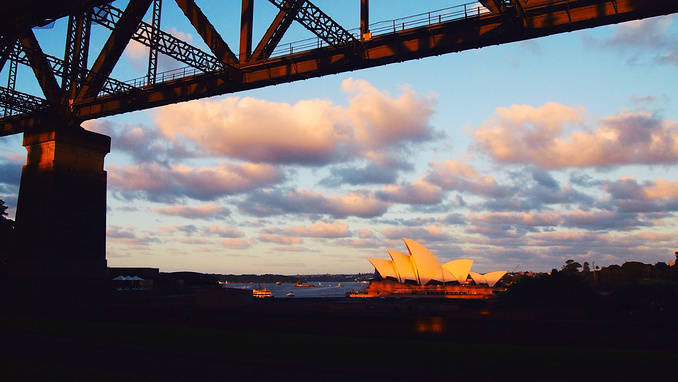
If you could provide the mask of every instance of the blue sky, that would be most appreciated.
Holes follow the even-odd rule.
[[[428,246],[442,261],[462,257],[474,259],[474,271],[513,269],[544,271],[560,265],[569,258],[601,265],[636,260],[653,263],[673,259],[678,205],[678,99],[678,17],[667,16],[297,82],[85,122],[86,128],[113,136],[113,149],[105,161],[109,179],[107,257],[110,266],[155,266],[164,271],[185,270],[226,273],[335,273],[372,271],[366,257],[386,257],[386,248],[405,250],[399,237],[408,236]],[[14,209],[24,151],[18,136],[0,138],[0,196]],[[374,22],[456,5],[459,1],[372,1],[371,17]],[[238,8],[223,2],[197,2],[237,52]],[[162,28],[187,41],[208,50],[173,2],[165,1]],[[143,76],[146,65],[145,49],[131,44],[114,73],[121,80]],[[348,29],[359,26],[358,3],[319,1],[315,2]],[[62,56],[64,20],[58,20],[53,30],[35,31],[43,48],[56,56]],[[275,10],[265,1],[257,1],[255,9],[255,42],[263,33]],[[40,95],[31,72],[22,68],[18,78],[18,89]],[[304,29],[295,25],[282,41],[289,42],[310,37]],[[103,41],[109,32],[95,25],[91,44]],[[181,67],[170,59],[161,58],[161,70]]]

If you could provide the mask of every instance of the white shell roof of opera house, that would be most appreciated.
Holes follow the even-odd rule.
[[[384,279],[391,278],[403,283],[407,281],[413,281],[420,285],[425,285],[432,280],[444,283],[456,281],[461,284],[467,284],[469,275],[476,284],[486,284],[492,288],[508,271],[496,271],[483,274],[470,271],[473,261],[472,259],[456,259],[441,265],[438,260],[429,249],[417,241],[407,238],[402,238],[410,255],[392,250],[387,250],[391,260],[379,258],[368,258],[370,262]]]

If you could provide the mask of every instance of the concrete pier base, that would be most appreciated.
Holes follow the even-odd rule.
[[[23,144],[27,151],[27,162],[22,171],[16,216],[15,246],[9,268],[12,278],[24,280],[37,280],[67,286],[71,290],[75,285],[88,286],[105,284],[107,271],[106,254],[106,194],[107,178],[104,169],[104,157],[110,150],[110,137],[78,128],[64,128],[24,134]]]

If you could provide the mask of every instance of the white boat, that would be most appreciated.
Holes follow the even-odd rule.
[[[286,293],[286,297],[293,297],[296,295],[291,291]]]

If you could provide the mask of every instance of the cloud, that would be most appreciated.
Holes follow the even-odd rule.
[[[193,206],[177,205],[162,207],[154,207],[152,210],[157,213],[166,215],[179,216],[191,219],[218,218],[227,216],[230,214],[230,210],[215,204],[205,204],[198,206]]]
[[[83,127],[88,130],[107,135],[111,137],[112,150],[128,153],[136,163],[155,162],[166,163],[178,159],[195,156],[195,153],[193,153],[180,142],[172,142],[165,139],[158,132],[157,128],[139,123],[137,124],[123,124],[115,123],[109,120],[90,120],[83,123]]]
[[[678,181],[671,181],[660,179],[656,179],[646,184],[643,188],[643,193],[646,199],[651,199],[670,198],[674,198],[678,199]]]
[[[264,242],[280,244],[286,245],[299,244],[303,243],[303,239],[299,237],[291,237],[279,234],[273,234],[263,233],[258,236],[258,240]]]
[[[396,183],[398,172],[402,170],[401,166],[387,166],[374,163],[369,163],[368,165],[357,168],[350,166],[335,167],[330,169],[330,175],[319,182],[322,186],[335,187],[344,184],[356,185],[377,184],[383,184]]]
[[[135,40],[130,40],[124,51],[124,55],[136,70],[146,70],[148,66],[149,54],[149,48]],[[170,57],[163,54],[158,54],[158,72],[175,69],[185,65]],[[193,42],[193,35],[190,33],[181,32],[175,27],[171,27],[166,30],[173,36],[187,43],[192,44]]]
[[[474,224],[484,223],[485,224],[504,224],[513,225],[536,226],[554,226],[558,224],[560,220],[560,214],[552,211],[545,211],[543,212],[532,213],[520,212],[491,212],[479,214],[472,213],[467,216],[468,221]]]
[[[18,187],[20,180],[21,175],[22,163],[11,161],[2,161],[0,164],[0,183],[4,184],[9,186]]]
[[[425,180],[446,190],[452,190],[481,195],[497,197],[505,194],[509,191],[500,187],[492,176],[482,176],[470,165],[453,160],[448,160],[443,162],[433,162],[429,164],[432,170],[425,178]]]
[[[496,161],[506,163],[532,164],[544,169],[560,169],[572,167],[609,167],[632,164],[671,164],[678,163],[678,123],[668,120],[662,120],[646,112],[623,112],[600,120],[598,128],[590,129],[583,126],[584,111],[555,103],[548,103],[539,107],[520,105],[496,109],[498,119],[485,122],[472,133],[477,148],[488,154]]]
[[[573,184],[584,187],[595,187],[600,185],[601,181],[593,178],[592,176],[581,171],[571,172],[569,181]]]
[[[179,30],[175,27],[169,27],[167,31],[173,36],[187,43],[192,44],[194,39],[193,34],[185,32],[183,32]]]
[[[205,226],[185,225],[177,226],[162,227],[160,230],[167,233],[181,232],[189,236],[196,234],[202,236],[206,236],[226,238],[241,238],[245,234],[236,228],[214,225]]]
[[[534,169],[532,172],[532,176],[539,186],[546,188],[546,189],[555,190],[559,189],[559,184],[557,180],[548,172],[540,169]]]
[[[129,228],[125,228],[117,226],[112,226],[107,229],[107,237],[115,239],[129,239],[137,237],[133,229]]]
[[[481,203],[483,209],[494,211],[522,211],[541,210],[556,205],[562,205],[569,208],[573,206],[591,206],[596,200],[592,197],[579,191],[569,184],[560,185],[558,181],[548,172],[537,168],[528,168],[509,173],[512,181],[510,188],[512,192],[508,192],[502,197]]]
[[[149,235],[138,236],[133,228],[116,226],[108,226],[106,232],[107,242],[110,244],[120,244],[130,249],[138,250],[147,248],[150,244],[161,243],[158,239]]]
[[[245,163],[237,164],[224,162],[213,168],[193,168],[182,165],[167,167],[154,163],[123,167],[109,166],[108,171],[109,183],[112,190],[120,192],[127,198],[136,198],[141,197],[154,201],[162,201],[173,200],[178,197],[187,197],[199,200],[213,200],[223,196],[241,193],[253,190],[259,187],[277,183],[283,180],[284,176],[278,168],[265,164]]]
[[[617,49],[642,48],[649,48],[656,49],[665,47],[669,43],[670,38],[667,34],[667,30],[673,21],[669,18],[665,17],[657,17],[646,19],[629,21],[616,26],[614,34],[609,39],[604,42],[604,46]]]
[[[467,256],[475,259],[479,270],[485,264],[491,264],[491,268],[503,267],[512,268],[519,264],[521,269],[533,269],[537,267],[545,270],[563,264],[565,260],[571,258],[601,264],[620,263],[631,260],[655,263],[662,255],[667,260],[673,257],[672,242],[668,235],[648,231],[615,233],[596,231],[569,231],[535,232],[519,236],[510,236],[511,232],[506,237],[492,236],[475,239],[471,236],[464,238],[465,242],[474,244],[472,247],[461,247],[458,256]],[[444,242],[437,243],[444,246]]]
[[[342,84],[342,90],[349,96],[348,107],[334,104],[330,101],[317,99],[300,101],[295,104],[273,102],[246,97],[229,97],[221,99],[207,99],[171,105],[158,110],[156,116],[156,122],[162,135],[173,142],[183,139],[189,140],[207,155],[224,156],[257,162],[311,165],[321,165],[361,157],[371,159],[383,155],[383,151],[431,139],[433,132],[428,121],[433,112],[432,106],[433,99],[422,97],[405,87],[397,98],[378,90],[365,81],[347,79]]]
[[[359,239],[366,239],[374,237],[374,232],[368,229],[358,229],[357,231]]]
[[[268,242],[272,242],[284,244],[297,244],[302,242],[302,238],[333,239],[343,238],[352,236],[348,229],[348,225],[340,222],[324,222],[320,221],[309,226],[301,225],[283,228],[273,227],[260,230],[260,241]]]
[[[124,51],[124,54],[129,60],[136,69],[143,69],[144,65],[148,65],[148,61],[149,49],[148,47],[134,40],[130,40]]]
[[[14,159],[19,159],[17,158],[12,158],[5,156],[0,159],[0,200],[4,201],[8,207],[8,214],[9,218],[13,217],[16,211],[15,212],[21,174],[22,163]]]
[[[657,56],[656,56],[655,60],[660,63],[674,66],[678,66],[678,49],[670,51],[667,51]]]
[[[535,231],[534,227],[565,227],[596,231],[601,230],[630,230],[645,226],[651,226],[649,219],[645,219],[634,213],[620,213],[611,211],[599,210],[586,211],[580,210],[574,210],[563,213],[555,211],[529,212],[493,212],[478,214],[471,213],[467,218],[475,226],[470,228],[478,233],[491,232],[496,229],[503,231],[512,231],[518,234],[526,234],[531,231]]]
[[[433,225],[423,227],[390,227],[383,230],[382,235],[389,239],[400,239],[404,237],[408,237],[415,238],[420,241],[426,242],[430,242],[450,240],[450,236],[442,230],[441,226]]]
[[[607,49],[631,55],[627,61],[630,65],[640,62],[641,57],[646,56],[650,58],[652,63],[658,63],[678,66],[678,37],[671,27],[678,18],[674,15],[663,16],[631,21],[619,24],[615,28],[613,35],[603,40],[596,40],[588,35],[587,41],[592,43],[596,47]]]
[[[648,219],[644,219],[635,213],[621,213],[609,211],[584,211],[579,210],[568,212],[563,218],[562,225],[566,227],[576,227],[581,229],[596,230],[632,230],[641,227],[654,225]]]
[[[229,227],[222,227],[214,225],[209,226],[205,227],[201,230],[205,236],[216,236],[224,238],[239,238],[245,235],[239,230],[235,228]]]
[[[338,238],[351,236],[350,235],[347,224],[336,222],[326,223],[328,222],[318,222],[309,226],[294,226],[284,230],[288,233],[298,236],[304,237],[325,238]]]
[[[657,179],[640,184],[637,180],[631,177],[624,177],[613,181],[603,182],[601,187],[609,193],[609,197],[595,204],[600,208],[618,212],[633,213],[668,213],[678,211],[678,196],[672,186],[677,183],[661,179]]]
[[[379,198],[387,202],[409,204],[437,204],[441,202],[443,196],[443,192],[441,188],[428,182],[423,179],[418,179],[410,184],[397,184],[384,186],[381,190],[376,193]]]
[[[329,215],[335,217],[356,216],[366,218],[380,216],[387,211],[389,204],[380,200],[372,192],[352,192],[342,195],[334,195],[300,189],[264,189],[250,192],[245,200],[238,203],[239,212],[251,215],[260,216],[269,216],[287,214]]]
[[[374,250],[378,250],[382,248],[384,244],[383,241],[381,241],[369,238],[361,238],[357,239],[341,239],[336,242],[337,245],[344,247],[358,248],[365,249]]]
[[[246,249],[250,247],[251,243],[247,240],[245,240],[241,238],[229,238],[231,239],[226,239],[222,241],[222,246],[226,248],[233,249]]]
[[[459,213],[451,213],[440,219],[440,222],[445,224],[454,225],[463,225],[467,224],[467,220],[464,215],[463,215]]]
[[[639,96],[633,95],[630,98],[631,102],[638,104],[651,104],[657,102],[658,98],[658,97],[650,95],[643,96]]]
[[[178,241],[179,242],[183,244],[196,245],[209,245],[213,244],[213,241],[209,239],[203,238],[182,237],[184,238],[179,238]]]

